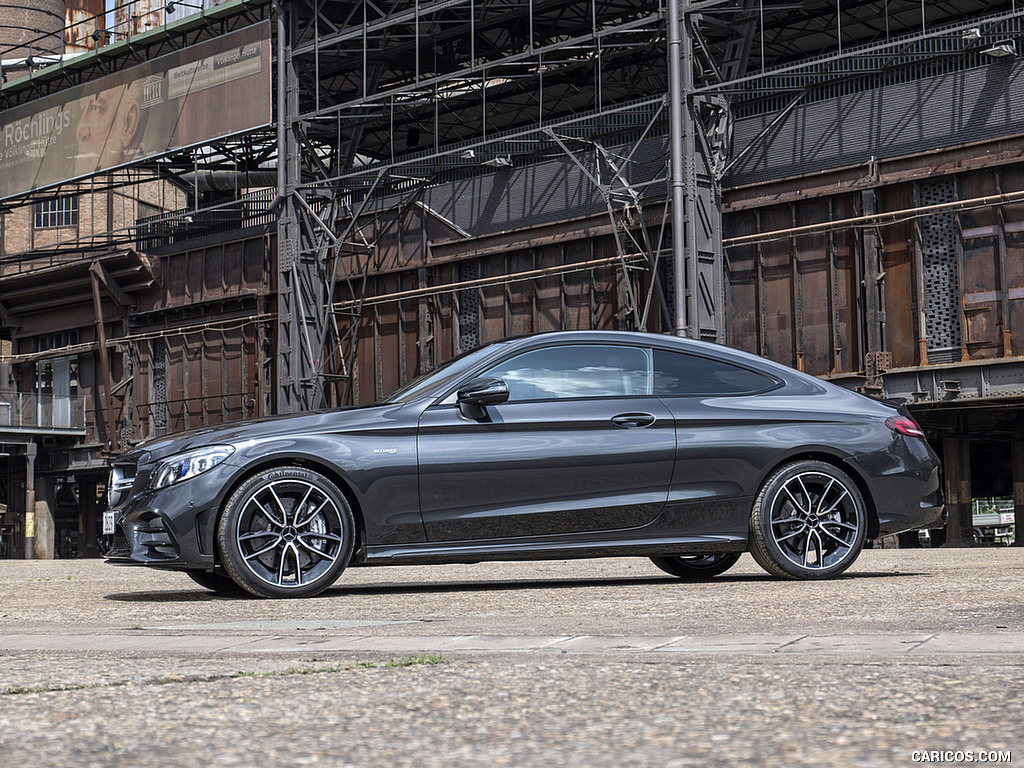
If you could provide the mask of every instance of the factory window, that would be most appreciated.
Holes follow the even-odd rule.
[[[34,212],[34,228],[39,229],[73,226],[77,226],[79,210],[78,198],[69,196],[50,199],[36,204]]]

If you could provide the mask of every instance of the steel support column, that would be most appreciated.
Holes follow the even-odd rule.
[[[970,449],[969,440],[964,436],[948,437],[943,440],[943,467],[945,475],[945,492],[949,518],[947,524],[947,545],[955,547],[969,546],[973,544],[973,527]]]
[[[687,12],[691,0],[670,0],[667,7],[669,88],[667,96],[670,110],[671,156],[671,187],[674,281],[675,335],[720,342],[725,341],[724,288],[724,267],[721,230],[721,184],[716,172],[712,149],[703,131],[700,110],[707,101],[695,96],[694,62],[698,15]]]
[[[278,196],[275,202],[278,212],[277,315],[276,364],[276,413],[293,413],[321,407],[323,400],[323,378],[317,371],[323,351],[314,342],[322,336],[322,329],[326,322],[324,282],[316,252],[303,248],[300,202],[297,198],[302,180],[302,161],[299,137],[299,83],[292,56],[292,25],[283,4],[275,1],[277,45]]]

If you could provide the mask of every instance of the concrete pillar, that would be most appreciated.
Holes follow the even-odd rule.
[[[1014,440],[1011,444],[1011,458],[1012,482],[1015,517],[1015,546],[1024,546],[1024,441]]]
[[[34,559],[55,559],[55,524],[53,513],[55,506],[55,491],[53,481],[47,478],[39,478],[36,482],[34,513],[35,518]]]
[[[96,537],[101,533],[97,513],[97,499],[96,495],[97,481],[94,477],[86,475],[78,475],[79,501],[80,512],[79,525],[79,557],[91,557],[100,555]]]
[[[34,465],[37,448],[34,442],[29,442],[26,447],[25,519],[25,535],[24,539],[25,549],[25,559],[30,560],[34,558],[36,529],[35,508],[35,472]]]
[[[946,546],[955,547],[973,546],[973,516],[969,441],[965,436],[943,438],[943,465],[945,481],[945,493],[949,519],[946,526],[947,534]]]

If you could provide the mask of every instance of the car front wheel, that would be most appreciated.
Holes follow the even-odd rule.
[[[218,525],[217,542],[222,564],[233,580],[250,593],[265,597],[309,597],[331,586],[347,565],[353,549],[354,521],[347,500],[334,483],[320,473],[300,467],[279,467],[264,470],[245,481],[228,500]]]
[[[864,545],[867,527],[867,514],[864,498],[850,477],[835,466],[820,461],[802,460],[782,467],[767,479],[757,497],[751,514],[749,548],[754,559],[768,572],[779,577],[794,579],[826,579],[842,573],[857,559]]]
[[[733,566],[739,559],[741,553],[709,553],[650,558],[653,563],[665,572],[686,580],[696,580],[710,578],[724,572]]]

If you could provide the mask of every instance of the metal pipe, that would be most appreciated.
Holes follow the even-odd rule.
[[[682,91],[682,77],[680,15],[680,0],[669,0],[667,4],[668,30],[667,50],[669,74],[669,91],[668,95],[670,119],[671,161],[671,199],[674,300],[674,331],[677,336],[686,336],[687,320],[685,224],[685,183],[683,166],[685,149],[683,135],[683,112],[685,95]]]
[[[273,0],[273,11],[276,17],[277,35],[277,62],[276,66],[277,82],[276,94],[277,100],[277,149],[278,153],[277,170],[277,196],[270,206],[270,210],[282,212],[282,206],[286,193],[286,127],[285,123],[286,107],[286,52],[287,30],[284,8],[279,0]]]
[[[280,183],[280,171],[268,169],[251,171],[219,170],[202,170],[194,171],[181,175],[181,180],[196,189],[207,191],[233,191],[241,189],[252,189],[272,187]]]

